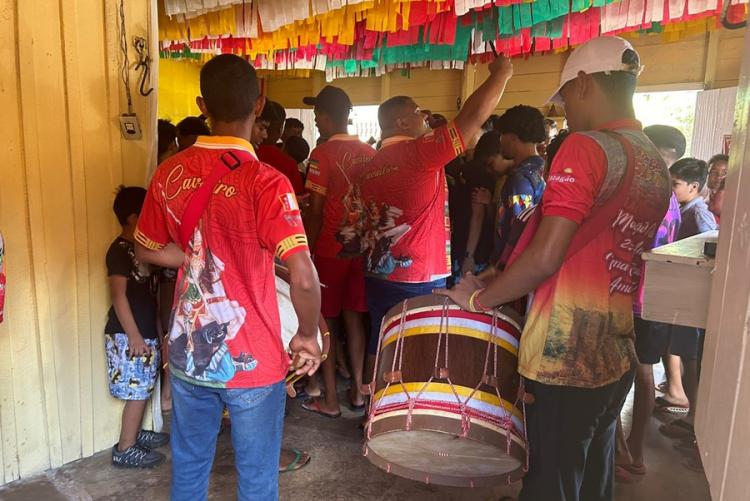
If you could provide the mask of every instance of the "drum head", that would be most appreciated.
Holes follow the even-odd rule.
[[[462,438],[452,434],[437,431],[414,430],[385,433],[372,438],[367,442],[368,452],[368,459],[382,468],[404,477],[436,484],[458,486],[467,486],[494,485],[507,481],[509,476],[513,481],[522,475],[522,459],[506,453],[505,449],[467,438]]]

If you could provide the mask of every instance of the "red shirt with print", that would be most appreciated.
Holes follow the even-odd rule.
[[[257,147],[257,155],[258,159],[274,168],[286,176],[291,184],[295,194],[302,194],[304,190],[302,179],[298,166],[294,159],[275,145],[269,145],[265,144]]]
[[[363,246],[366,270],[369,275],[396,282],[425,283],[449,276],[451,268],[450,245],[450,224],[447,201],[447,187],[444,166],[465,150],[463,139],[452,122],[416,139],[400,136],[385,139],[362,177],[361,188],[364,205]]]
[[[181,218],[192,195],[213,169],[217,158],[228,150],[245,150],[253,159],[225,175],[218,183],[186,249],[187,259],[178,275],[173,318],[169,339],[169,356],[171,373],[194,384],[214,387],[243,388],[266,386],[281,381],[287,372],[289,360],[281,341],[281,328],[275,289],[274,257],[285,260],[296,253],[307,251],[307,243],[297,203],[288,180],[277,171],[257,160],[251,144],[235,137],[200,136],[194,146],[164,161],[154,175],[139,219],[135,239],[147,248],[158,250],[170,242],[179,242],[178,233]]]
[[[314,249],[315,256],[328,257],[348,257],[359,255],[361,251],[357,229],[362,213],[361,201],[357,181],[370,160],[375,154],[375,150],[370,146],[360,141],[357,135],[336,134],[313,150],[310,156],[309,166],[305,188],[326,197],[324,208],[322,228]]]
[[[634,175],[624,206],[619,209],[612,221],[575,254],[566,258],[559,271],[535,290],[527,316],[519,352],[519,372],[525,377],[545,384],[595,388],[615,382],[637,362],[633,344],[633,300],[638,288],[641,272],[641,253],[651,248],[655,235],[668,208],[671,191],[670,177],[666,166],[654,146],[641,131],[640,123],[633,120],[624,120],[608,124],[601,129],[617,130],[634,148]],[[541,206],[543,217],[562,217],[580,225],[593,214],[592,209],[606,179],[614,188],[622,176],[607,176],[609,166],[605,152],[593,138],[584,134],[572,134],[563,144],[552,164]]]

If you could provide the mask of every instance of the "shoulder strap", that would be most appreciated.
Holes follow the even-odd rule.
[[[591,211],[592,216],[583,222],[569,246],[566,258],[573,256],[609,226],[617,213],[625,204],[631,188],[635,170],[633,146],[622,134],[612,131],[607,131],[585,133],[599,144],[604,150],[608,160],[608,170]],[[619,182],[614,181],[619,178]]]
[[[219,181],[228,173],[238,168],[252,159],[252,154],[243,150],[228,150],[215,159],[212,171],[203,181],[201,185],[190,198],[183,213],[178,231],[179,242],[184,250],[187,246],[201,217],[207,208],[211,195]]]
[[[596,141],[604,149],[608,162],[608,169],[601,187],[592,207],[592,216],[583,222],[573,238],[566,255],[566,259],[576,254],[607,227],[625,202],[630,191],[635,170],[633,147],[629,141],[621,134],[610,131],[585,133]],[[517,238],[516,244],[507,257],[506,267],[513,263],[528,245],[536,232],[542,217],[541,210],[536,210],[540,206],[535,206],[533,212],[527,216],[523,230]]]

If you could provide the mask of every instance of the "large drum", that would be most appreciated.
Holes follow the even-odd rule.
[[[289,344],[291,340],[297,332],[299,324],[298,319],[291,300],[288,270],[280,266],[276,266],[275,275],[277,299],[281,323],[281,329],[282,341],[288,352],[289,350]],[[321,316],[319,322],[318,343],[320,347],[323,355],[322,360],[326,359],[329,350],[330,342],[330,335],[325,319]],[[287,391],[293,398],[296,394],[293,385],[303,376],[297,376],[294,372],[290,372],[286,379]]]
[[[404,301],[389,311],[382,322],[374,382],[370,404],[365,454],[370,461],[384,470],[404,477],[429,483],[456,486],[477,486],[509,483],[522,477],[527,461],[523,412],[518,399],[517,355],[521,329],[521,318],[511,307],[503,307],[493,314],[472,313],[462,310],[447,299],[430,295]]]

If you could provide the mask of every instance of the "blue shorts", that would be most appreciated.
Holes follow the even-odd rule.
[[[105,348],[106,352],[110,393],[113,397],[123,400],[147,400],[151,395],[159,373],[161,358],[157,339],[144,339],[145,343],[153,350],[149,356],[131,357],[127,354],[129,345],[127,335],[123,333],[105,334]]]
[[[445,288],[446,279],[440,279],[432,282],[420,283],[407,283],[395,282],[369,277],[364,280],[368,307],[370,313],[371,327],[367,355],[376,355],[382,320],[389,310],[406,299],[431,294],[434,288]]]

